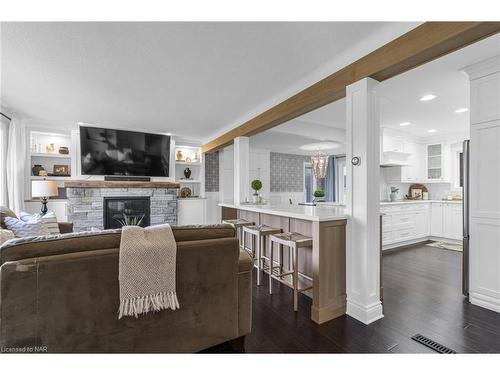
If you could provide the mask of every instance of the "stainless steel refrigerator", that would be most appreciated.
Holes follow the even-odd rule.
[[[466,139],[463,143],[463,150],[460,161],[461,166],[460,181],[463,191],[463,251],[462,274],[462,291],[464,295],[468,297],[469,293],[469,242],[470,238],[469,233],[469,206],[470,198],[469,194],[470,180],[470,166],[469,162],[470,154],[470,141]]]

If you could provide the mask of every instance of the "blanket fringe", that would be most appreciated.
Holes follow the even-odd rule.
[[[153,311],[157,312],[165,309],[169,309],[175,310],[179,308],[179,303],[177,297],[176,292],[163,292],[139,297],[122,299],[120,302],[119,313],[119,320],[124,316],[133,316],[137,318],[139,314],[144,314]]]

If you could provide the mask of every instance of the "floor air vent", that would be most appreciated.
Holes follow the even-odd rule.
[[[439,353],[444,354],[456,354],[456,352],[455,351],[424,336],[420,334],[415,334],[417,335],[412,336],[412,339],[422,344]]]

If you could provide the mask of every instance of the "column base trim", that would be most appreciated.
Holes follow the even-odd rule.
[[[371,324],[371,323],[384,317],[383,313],[383,309],[381,301],[379,301],[373,304],[366,306],[361,305],[355,302],[347,300],[347,309],[346,313],[350,316],[363,323],[367,325]]]

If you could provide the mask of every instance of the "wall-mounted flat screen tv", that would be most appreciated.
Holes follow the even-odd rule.
[[[170,137],[165,135],[92,127],[80,126],[81,173],[85,175],[106,175],[129,176],[169,177],[170,142]]]

